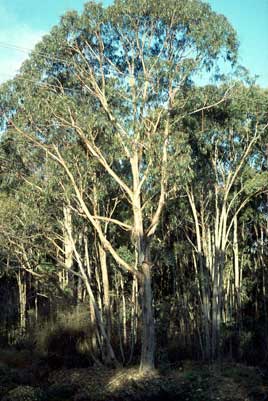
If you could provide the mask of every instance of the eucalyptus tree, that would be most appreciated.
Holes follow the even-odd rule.
[[[34,283],[42,279],[43,275],[37,271],[37,265],[41,262],[44,250],[40,245],[40,240],[42,233],[37,229],[38,221],[38,210],[31,205],[31,201],[28,197],[27,204],[21,202],[22,198],[17,192],[14,197],[14,192],[11,194],[0,193],[0,244],[2,251],[6,253],[6,258],[5,263],[2,263],[1,270],[5,271],[7,275],[16,278],[17,285],[16,290],[18,302],[18,314],[19,318],[18,323],[19,333],[25,336],[26,329],[27,289],[28,276],[31,276],[31,282]],[[42,221],[39,218],[39,223]]]
[[[33,304],[32,299],[35,298],[35,315],[38,319],[39,295],[45,298],[51,297],[51,304],[55,310],[57,306],[52,291],[65,298],[65,287],[63,279],[66,275],[69,256],[67,247],[68,243],[62,234],[63,252],[59,256],[53,245],[53,238],[57,240],[63,229],[60,220],[65,221],[62,211],[62,201],[60,202],[61,193],[55,185],[56,177],[55,165],[45,158],[42,151],[34,147],[22,137],[9,129],[1,136],[0,147],[1,170],[0,193],[1,210],[0,215],[0,239],[1,247],[8,255],[6,262],[8,273],[17,277],[19,305],[22,331],[25,331],[27,317],[26,312],[26,304]],[[56,267],[52,260],[59,265],[64,265],[64,269]],[[31,301],[27,300],[30,293],[33,295]],[[51,282],[47,287],[47,281]],[[44,290],[45,286],[49,291]]]
[[[220,56],[234,63],[236,57],[237,45],[235,32],[224,16],[218,15],[206,4],[198,0],[186,1],[129,1],[119,0],[107,8],[91,2],[86,4],[83,13],[69,12],[62,18],[61,23],[42,39],[10,87],[13,104],[5,113],[13,128],[29,141],[39,147],[62,168],[71,185],[77,209],[94,228],[105,251],[109,253],[117,266],[138,280],[141,293],[142,319],[142,333],[141,370],[149,370],[154,367],[155,336],[152,302],[151,271],[152,267],[151,242],[156,232],[164,206],[175,181],[179,180],[189,161],[179,122],[188,111],[188,89],[191,85],[191,77],[197,72],[209,70]],[[64,155],[65,147],[74,142],[81,145],[86,155],[99,165],[124,197],[127,210],[126,220],[105,215],[100,216],[86,203],[84,191],[77,184],[75,169],[80,168],[79,163],[74,166]],[[125,259],[105,233],[105,221],[128,232],[128,243],[133,256],[129,259]]]
[[[212,109],[204,110],[187,122],[194,133],[191,139],[192,154],[195,161],[193,168],[194,175],[192,182],[185,187],[192,213],[195,232],[195,239],[193,244],[195,251],[193,257],[199,277],[199,287],[202,311],[204,320],[204,353],[206,357],[215,357],[219,351],[219,337],[224,307],[224,269],[227,257],[227,248],[231,245],[234,258],[233,266],[235,303],[238,310],[240,305],[241,269],[239,261],[238,234],[238,218],[241,212],[253,198],[267,192],[267,172],[261,170],[263,156],[259,149],[267,133],[268,122],[267,107],[267,93],[257,87],[237,86],[232,98]],[[218,91],[223,88],[209,87],[200,95],[213,98]]]

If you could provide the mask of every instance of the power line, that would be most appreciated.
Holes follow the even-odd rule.
[[[5,74],[0,73],[0,77],[2,75],[9,77],[11,79],[15,78],[23,81],[33,83],[39,86],[44,87],[48,87],[58,89],[65,91],[71,91],[79,93],[81,93],[83,89],[81,89],[69,88],[57,85],[47,83],[32,79],[26,78],[22,76],[17,75],[15,77],[11,75]]]
[[[20,72],[19,70],[15,71],[14,70],[14,75],[10,74],[0,73],[0,75],[8,77],[8,79],[12,79],[15,78],[14,76],[15,74],[17,80],[18,79],[28,82],[34,83],[40,86],[53,88],[58,89],[65,91],[71,91],[79,93],[81,93],[83,89],[68,88],[58,85],[51,84],[23,77],[24,76],[19,76]],[[5,48],[10,48],[14,50],[21,51],[25,52],[27,48],[25,48],[11,44],[9,44],[4,42],[0,42],[0,47]],[[36,53],[48,58],[49,59],[65,62],[65,63],[71,65],[70,61],[65,60],[63,59],[57,58],[46,53],[37,51]],[[131,74],[127,73],[121,73],[127,77],[131,77]],[[28,49],[27,52],[29,51],[33,51],[33,49]]]
[[[68,66],[72,65],[76,66],[76,62],[56,57],[44,52],[34,50],[34,49],[27,48],[19,46],[5,42],[0,41],[0,47],[8,49],[10,49],[27,53],[35,51],[35,53],[45,58],[52,60],[59,61],[64,63]],[[40,83],[38,81],[34,81],[39,85],[48,86],[63,90],[67,90],[71,91],[72,90],[77,92],[81,92],[81,90],[75,89],[63,88],[65,87],[50,84],[46,84]],[[124,72],[119,72],[126,77],[132,77],[132,75],[128,73]],[[25,81],[29,79],[25,78],[21,78],[18,76],[15,78],[20,79],[24,79]],[[12,79],[12,76],[10,76],[10,79]],[[19,75],[19,70],[18,73]]]
[[[39,55],[45,58],[51,59],[52,60],[59,61],[70,64],[70,61],[68,61],[65,59],[54,56],[51,55],[45,52],[40,51],[36,50],[33,48],[22,47],[15,44],[12,44],[5,42],[0,41],[0,47],[7,49],[10,49],[22,52],[27,54],[31,52],[34,52]]]
[[[17,50],[28,53],[29,52],[33,51],[35,49],[19,46],[15,44],[12,44],[0,41],[0,47],[6,48],[10,48],[16,50]]]
[[[73,61],[73,63],[64,59],[56,57],[44,52],[38,51],[25,47],[18,46],[18,45],[0,41],[0,47],[7,49],[10,49],[27,53],[35,51],[36,54],[40,55],[45,58],[52,60],[59,61],[66,63],[67,65],[74,64],[75,64]],[[16,78],[16,79],[20,79],[24,81],[34,83],[40,86],[53,88],[58,89],[65,91],[71,91],[79,93],[83,92],[82,91],[82,89],[68,88],[61,86],[38,81],[39,80],[32,80],[28,78],[22,77],[19,76],[20,72],[18,70],[12,74],[8,74],[0,73],[0,75],[4,75],[5,76],[10,78],[8,79],[13,79],[15,74]]]
[[[17,51],[23,52],[28,54],[30,52],[35,52],[35,54],[39,55],[44,58],[51,60],[59,61],[66,64],[68,66],[72,65],[74,66],[78,63],[71,60],[67,60],[62,58],[53,56],[45,52],[44,52],[29,48],[20,46],[6,42],[0,41],[0,47],[7,49],[11,49]],[[35,83],[40,86],[49,87],[59,89],[65,91],[71,91],[81,93],[83,89],[67,88],[59,85],[55,85],[35,80],[31,80],[27,78],[17,75],[15,79],[19,79],[30,82]],[[117,70],[117,74],[122,75],[126,78],[133,79],[133,74],[126,72],[120,71],[119,74]],[[144,75],[147,80],[145,73],[139,70],[139,75]],[[19,70],[15,74],[20,74]],[[10,76],[10,77],[11,80],[14,77]],[[116,73],[116,68],[114,68],[114,69]],[[110,78],[113,76],[111,74]],[[110,68],[111,66],[109,62]]]
[[[23,52],[28,54],[30,52],[36,52],[34,53],[48,59],[62,62],[70,66],[70,65],[74,65],[74,67],[77,63],[77,62],[59,57],[54,56],[48,53],[29,48],[25,47],[18,46],[18,45],[0,41],[0,47],[7,49],[10,49]],[[117,74],[122,75],[126,77],[130,78],[134,77],[132,73],[120,71],[119,73],[117,70]],[[146,74],[144,72],[140,71],[139,70],[139,75],[144,75],[146,79],[147,78]],[[108,65],[112,66],[110,62],[108,60]],[[116,71],[116,68],[114,68],[114,71]],[[69,46],[70,48],[71,50],[71,46]],[[107,58],[106,56],[103,57]]]

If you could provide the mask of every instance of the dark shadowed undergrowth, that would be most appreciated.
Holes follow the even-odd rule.
[[[85,367],[53,366],[49,359],[24,350],[8,349],[0,351],[0,401],[7,401],[139,401],[156,401],[160,400],[177,401],[261,401],[268,399],[268,376],[266,370],[235,363],[202,364],[189,361],[182,361],[179,367],[165,365],[165,367],[149,374],[141,374],[136,367],[116,369],[95,366]]]

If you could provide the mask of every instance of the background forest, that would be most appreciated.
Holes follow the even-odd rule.
[[[2,350],[12,347],[37,352],[48,361],[50,368],[100,366],[113,367],[139,365],[141,372],[178,367],[184,359],[204,362],[233,361],[268,369],[268,142],[268,90],[256,86],[244,68],[237,66],[238,44],[235,31],[224,16],[216,14],[207,4],[197,0],[187,1],[117,0],[107,8],[92,2],[86,3],[82,14],[67,12],[52,30],[36,47],[15,78],[0,86],[1,133],[0,146],[0,341]],[[197,84],[200,76],[214,78],[206,85]],[[228,63],[234,71],[227,76],[221,70]]]

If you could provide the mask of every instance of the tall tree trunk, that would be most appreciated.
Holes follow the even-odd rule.
[[[128,364],[131,363],[133,357],[135,345],[137,340],[137,334],[138,324],[137,326],[138,318],[138,282],[137,277],[133,277],[132,285],[131,304],[131,323],[130,336],[131,340],[130,347],[130,355],[128,360]]]
[[[127,317],[126,302],[125,295],[124,280],[122,274],[120,274],[120,286],[121,290],[122,308],[121,306],[122,314],[122,318],[123,336],[123,344],[126,349],[127,343]]]
[[[220,326],[222,319],[222,306],[223,278],[224,256],[224,251],[217,249],[215,249],[214,272],[213,277],[212,300],[212,343],[211,356],[213,360],[219,356],[220,334]]]
[[[153,308],[152,284],[151,279],[151,271],[152,265],[149,260],[145,259],[142,264],[142,268],[143,278],[140,284],[141,288],[141,294],[142,316],[142,330],[141,337],[142,347],[141,352],[140,371],[149,371],[154,369],[155,365],[155,330]]]
[[[107,254],[103,247],[101,243],[99,243],[98,246],[99,259],[100,263],[101,273],[102,278],[103,300],[103,311],[104,323],[105,321],[107,335],[110,342],[111,334],[111,321],[110,300],[110,287],[108,274],[107,263]]]
[[[94,354],[97,354],[98,343],[101,347],[101,341],[99,332],[99,328],[97,322],[96,316],[93,303],[91,298],[89,295],[89,302],[90,322],[92,331],[91,333],[91,337],[92,349]],[[83,234],[84,246],[84,260],[83,260],[85,267],[85,272],[90,281],[92,281],[92,274],[90,262],[89,257],[88,246],[88,235],[87,230],[86,228]],[[82,278],[80,279],[84,282]]]
[[[121,299],[121,293],[120,295],[121,289],[121,274],[119,271],[116,275],[115,279],[116,283],[116,299],[117,303],[116,308],[116,312],[117,320],[116,318],[117,324],[117,328],[119,341],[119,345],[121,356],[124,365],[125,361],[125,357],[122,332],[123,325],[123,321]]]
[[[208,274],[206,265],[204,265],[204,261],[202,255],[199,254],[199,263],[201,271],[200,272],[201,277],[202,299],[202,305],[203,323],[203,327],[205,339],[204,357],[206,360],[209,359],[211,350],[211,346],[210,329],[209,324],[210,326],[210,298],[209,283],[209,279],[207,276]]]
[[[26,310],[27,294],[26,273],[21,269],[20,269],[17,275],[17,279],[19,296],[19,319],[20,335],[21,335],[25,334],[26,328]]]
[[[71,244],[69,233],[73,234],[72,233],[72,220],[71,209],[69,205],[64,205],[63,208],[63,236],[64,262],[65,268],[62,269],[59,274],[59,280],[61,288],[64,289],[68,286],[69,278],[69,272],[68,270],[72,268],[73,264],[73,253],[72,242]]]
[[[203,358],[207,360],[211,355],[210,317],[211,310],[210,295],[210,284],[209,286],[210,278],[210,260],[211,238],[209,229],[206,229],[204,214],[205,213],[202,201],[200,207],[200,214],[197,210],[193,189],[188,188],[187,193],[188,199],[190,204],[195,223],[196,245],[197,259],[194,252],[194,263],[196,266],[196,273],[199,285],[199,289],[202,315],[202,330],[204,334],[202,337],[203,342],[202,347]]]
[[[237,214],[234,219],[233,230],[233,247],[234,267],[234,282],[235,292],[234,297],[235,295],[235,301],[234,303],[235,307],[236,317],[239,323],[240,317],[240,273],[239,258],[238,237],[238,223]]]
[[[150,238],[144,233],[143,218],[141,203],[139,168],[139,157],[136,151],[131,161],[133,180],[133,196],[132,203],[134,222],[134,229],[133,235],[135,244],[138,266],[141,272],[140,283],[140,294],[142,314],[141,317],[142,322],[141,343],[141,348],[140,371],[149,371],[155,369],[155,334],[152,293],[152,283],[151,270],[152,266],[150,258]]]

